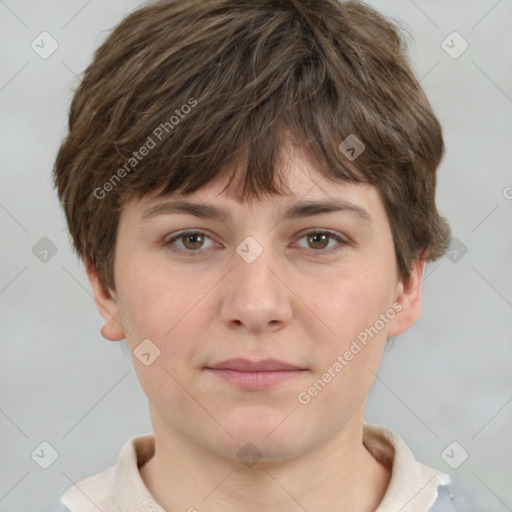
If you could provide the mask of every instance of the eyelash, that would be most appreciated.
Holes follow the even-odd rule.
[[[211,239],[206,232],[198,230],[190,230],[181,232],[164,242],[164,246],[168,247],[172,251],[178,254],[194,257],[200,256],[206,251],[199,249],[197,251],[180,249],[173,246],[174,242],[191,235],[200,235],[205,236]],[[300,240],[305,237],[322,234],[327,235],[332,239],[336,239],[341,245],[337,247],[329,249],[309,249],[313,252],[320,253],[327,253],[331,254],[340,251],[346,247],[350,243],[334,233],[327,230],[312,230],[302,235],[299,239]]]

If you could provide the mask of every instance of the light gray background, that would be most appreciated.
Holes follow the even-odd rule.
[[[52,189],[50,173],[59,143],[66,132],[68,107],[79,76],[110,29],[141,2],[135,0],[85,1],[0,0],[0,164],[1,168],[0,215],[2,234],[0,287],[1,343],[0,433],[2,441],[0,473],[0,511],[46,511],[70,485],[115,463],[120,448],[130,436],[152,430],[146,399],[139,386],[128,354],[121,343],[106,342],[99,333],[101,324],[84,270],[71,250],[63,214]],[[512,0],[386,0],[369,2],[407,28],[411,36],[409,50],[415,70],[445,130],[447,154],[439,170],[438,197],[439,210],[449,219],[454,234],[468,249],[455,263],[446,257],[428,266],[424,288],[422,317],[413,328],[390,344],[370,397],[367,420],[390,427],[407,442],[420,461],[452,474],[468,498],[464,510],[493,511],[512,510],[511,431],[512,407],[511,339],[512,325],[512,229],[511,121],[512,117]],[[58,459],[46,471],[35,463],[30,454],[45,440],[58,451]],[[30,47],[33,40],[44,30],[59,42],[58,50],[44,60]],[[469,48],[457,59],[450,58],[440,43],[455,30],[469,43]],[[44,264],[32,252],[33,245],[46,236],[57,246],[57,253]],[[465,449],[470,457],[457,469],[453,470],[440,455],[453,440],[459,443],[451,458],[458,461]]]

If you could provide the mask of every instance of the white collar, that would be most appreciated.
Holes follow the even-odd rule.
[[[363,429],[363,443],[376,459],[392,469],[391,478],[385,494],[376,512],[426,512],[434,505],[438,495],[438,486],[450,484],[450,476],[442,472],[418,462],[411,451],[402,439],[390,430],[382,426],[365,423]]]
[[[61,502],[73,512],[121,511],[126,512],[165,512],[149,492],[140,474],[139,467],[153,456],[155,443],[153,432],[131,437],[123,446],[116,465],[83,480],[68,489],[61,498]],[[403,440],[388,429],[381,426],[365,423],[363,429],[363,443],[376,459],[392,469],[391,479],[384,497],[376,512],[428,512],[435,502],[438,494],[438,486],[450,484],[450,476],[418,462]]]

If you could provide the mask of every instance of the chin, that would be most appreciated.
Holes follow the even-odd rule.
[[[245,454],[256,458],[261,457],[261,462],[276,462],[291,459],[299,454],[306,438],[303,425],[299,429],[291,417],[286,418],[287,414],[281,411],[278,418],[274,412],[265,414],[262,410],[260,414],[245,412],[236,418],[234,414],[229,422],[223,423],[233,437],[224,436],[221,450],[224,456],[240,459]]]

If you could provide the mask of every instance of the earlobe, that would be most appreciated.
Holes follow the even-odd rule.
[[[93,290],[96,306],[105,323],[101,329],[101,335],[106,339],[113,341],[119,341],[125,338],[124,330],[121,324],[118,305],[114,293],[103,285],[99,277],[93,264],[87,261],[84,266]]]
[[[426,260],[416,259],[413,262],[410,275],[408,280],[404,282],[400,281],[397,286],[395,302],[400,304],[401,308],[399,312],[395,317],[391,323],[388,330],[388,337],[396,336],[404,332],[415,324],[419,317],[421,312],[421,295],[423,276]]]

